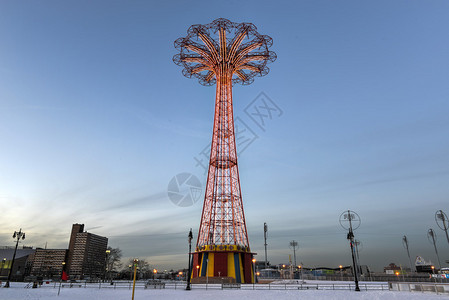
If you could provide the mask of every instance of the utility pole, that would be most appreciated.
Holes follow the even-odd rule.
[[[407,236],[404,235],[403,238],[403,244],[407,251],[408,259],[409,257],[410,268],[411,272],[414,272],[412,265],[412,263],[409,250],[409,246]]]
[[[432,244],[433,244],[434,248],[437,258],[439,266],[440,271],[441,269],[441,265],[439,256],[436,245],[436,235],[433,229],[429,229],[427,234],[430,242],[430,239]]]
[[[267,234],[268,228],[267,223],[264,223],[264,239],[265,243],[264,241],[265,255],[265,269],[269,268],[268,267],[267,252]]]

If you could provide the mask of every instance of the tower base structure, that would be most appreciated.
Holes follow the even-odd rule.
[[[227,281],[238,283],[254,283],[254,266],[252,261],[256,253],[252,253],[249,248],[237,245],[204,245],[197,249],[193,254],[192,267],[191,265],[192,272],[191,277],[192,283],[197,282],[203,283],[210,279],[209,283],[224,279]]]

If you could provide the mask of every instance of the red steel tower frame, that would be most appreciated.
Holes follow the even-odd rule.
[[[277,59],[275,53],[268,50],[272,43],[272,39],[265,35],[260,35],[254,25],[249,23],[235,23],[225,19],[218,19],[209,24],[203,25],[192,25],[188,30],[188,36],[175,40],[175,47],[181,51],[173,59],[176,64],[182,66],[184,77],[197,77],[202,85],[216,85],[215,112],[209,167],[202,214],[198,236],[196,250],[193,256],[193,264],[192,281],[201,281],[201,278],[228,277],[231,281],[242,282],[254,282],[252,261],[253,255],[250,250],[243,207],[238,168],[233,114],[232,83],[249,84],[254,81],[254,77],[266,75],[269,71],[267,64]]]

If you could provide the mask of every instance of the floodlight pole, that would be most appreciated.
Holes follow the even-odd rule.
[[[448,226],[448,220],[446,215],[442,210],[438,210],[440,211],[437,211],[435,217],[437,224],[445,233],[448,242],[449,244]],[[438,222],[438,220],[441,220],[443,224],[443,225],[442,229]]]
[[[358,275],[357,264],[355,259],[354,250],[354,236],[352,228],[352,220],[350,210],[348,210],[349,230],[349,234],[348,232],[347,238],[350,242],[350,246],[351,250],[353,265],[353,270],[355,286],[355,291],[360,291],[359,285],[358,282]]]
[[[409,260],[410,266],[411,271],[414,272],[413,269],[410,255],[408,241],[407,237],[404,234],[403,238],[403,242],[405,247],[406,248]]]
[[[191,274],[191,242],[193,238],[192,228],[190,231],[188,235],[189,248],[188,259],[188,270],[187,283],[186,290],[191,290],[190,282]]]
[[[294,240],[293,239],[290,243],[290,245],[293,249],[294,259],[294,263],[296,269],[296,249],[298,246],[298,242],[297,242]]]
[[[434,233],[433,229],[429,229],[428,232],[428,236],[430,236],[431,237],[435,252],[437,257],[440,270],[441,270],[441,265],[439,255],[437,250],[435,236],[435,231]]]
[[[267,252],[267,234],[268,228],[266,223],[264,223],[264,240],[265,256],[265,269],[269,268],[268,267]]]

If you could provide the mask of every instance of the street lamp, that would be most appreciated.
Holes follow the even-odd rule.
[[[343,277],[342,270],[343,266],[341,265],[339,265],[341,278],[341,281],[343,281]]]
[[[153,280],[155,280],[155,277],[157,273],[157,269],[153,269]]]
[[[14,238],[17,240],[11,264],[10,270],[9,270],[7,282],[6,281],[5,287],[8,288],[10,287],[10,281],[13,269],[14,261],[16,256],[16,252],[18,247],[18,244],[20,239],[24,240],[25,238],[25,234],[20,228],[19,232],[15,231],[13,235],[13,239]]]
[[[108,271],[109,267],[108,269],[109,261],[109,256],[111,252],[108,248],[105,252],[106,252],[105,265],[104,279],[103,282],[106,282],[107,274],[109,270]]]
[[[253,265],[254,280],[254,281],[253,285],[256,281],[256,273],[255,275],[256,271],[256,267],[255,262],[256,264],[256,259],[254,258],[252,259]]]
[[[191,290],[190,282],[191,274],[191,242],[193,238],[193,236],[192,229],[190,229],[188,236],[189,249],[188,258],[188,266],[187,283],[186,290]]]
[[[432,274],[433,278],[434,276],[434,280],[436,283],[435,270],[435,266],[432,265],[431,267],[432,271],[433,276]]]
[[[302,280],[302,266],[300,265],[298,265],[298,268],[300,272],[300,280]]]
[[[132,279],[132,265],[127,266],[129,267],[130,277],[130,282]]]
[[[134,269],[133,283],[132,300],[134,300],[135,287],[136,277],[138,265],[138,259],[134,259],[133,261]]]
[[[62,266],[61,277],[61,281],[66,280],[68,279],[66,277],[64,280],[65,275],[64,277],[65,265],[67,263],[63,262],[62,261]]]
[[[199,277],[199,265],[196,266],[197,272],[197,277]]]

